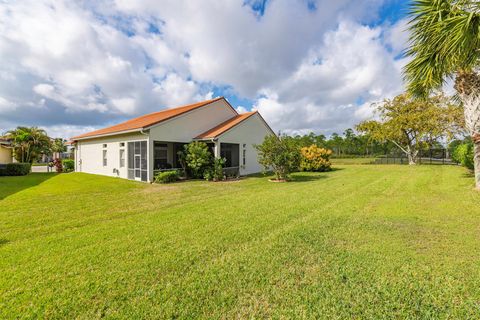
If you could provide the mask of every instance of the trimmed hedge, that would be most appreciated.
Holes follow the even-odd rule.
[[[29,174],[31,170],[31,164],[29,163],[10,163],[8,164],[2,165],[0,168],[0,176],[21,176]]]
[[[63,171],[66,172],[70,172],[74,171],[74,160],[70,159],[66,159],[62,160]]]
[[[155,175],[155,182],[158,183],[171,183],[176,181],[179,180],[179,175],[178,171],[174,170],[170,171],[159,172],[159,173]]]

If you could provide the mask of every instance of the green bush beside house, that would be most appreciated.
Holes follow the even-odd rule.
[[[0,176],[21,176],[29,174],[31,170],[31,164],[29,163],[11,163],[3,165],[0,168]]]

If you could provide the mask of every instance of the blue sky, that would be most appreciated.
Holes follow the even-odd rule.
[[[223,95],[240,111],[258,109],[274,129],[289,133],[306,133],[310,131],[327,134],[338,132],[372,116],[370,104],[402,92],[401,69],[405,62],[402,52],[406,45],[405,16],[408,2],[396,0],[278,0],[176,1],[87,1],[78,2],[46,0],[0,3],[0,55],[0,132],[5,131],[19,125],[34,125],[46,128],[51,135],[67,137],[122,121],[142,114]]]

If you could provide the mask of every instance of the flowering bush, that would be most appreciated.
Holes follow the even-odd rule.
[[[301,150],[302,159],[301,157],[300,167],[302,171],[318,171],[322,172],[331,170],[331,163],[329,159],[332,151],[328,149],[321,148],[315,145],[311,145],[310,147],[303,147]]]
[[[59,173],[63,172],[63,168],[62,161],[59,159],[57,158],[53,160],[53,164],[56,169],[56,172]]]

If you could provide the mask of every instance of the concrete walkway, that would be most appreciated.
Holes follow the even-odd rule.
[[[31,172],[34,173],[40,173],[53,172],[52,168],[48,168],[48,166],[46,165],[42,166],[32,166],[31,168]]]

